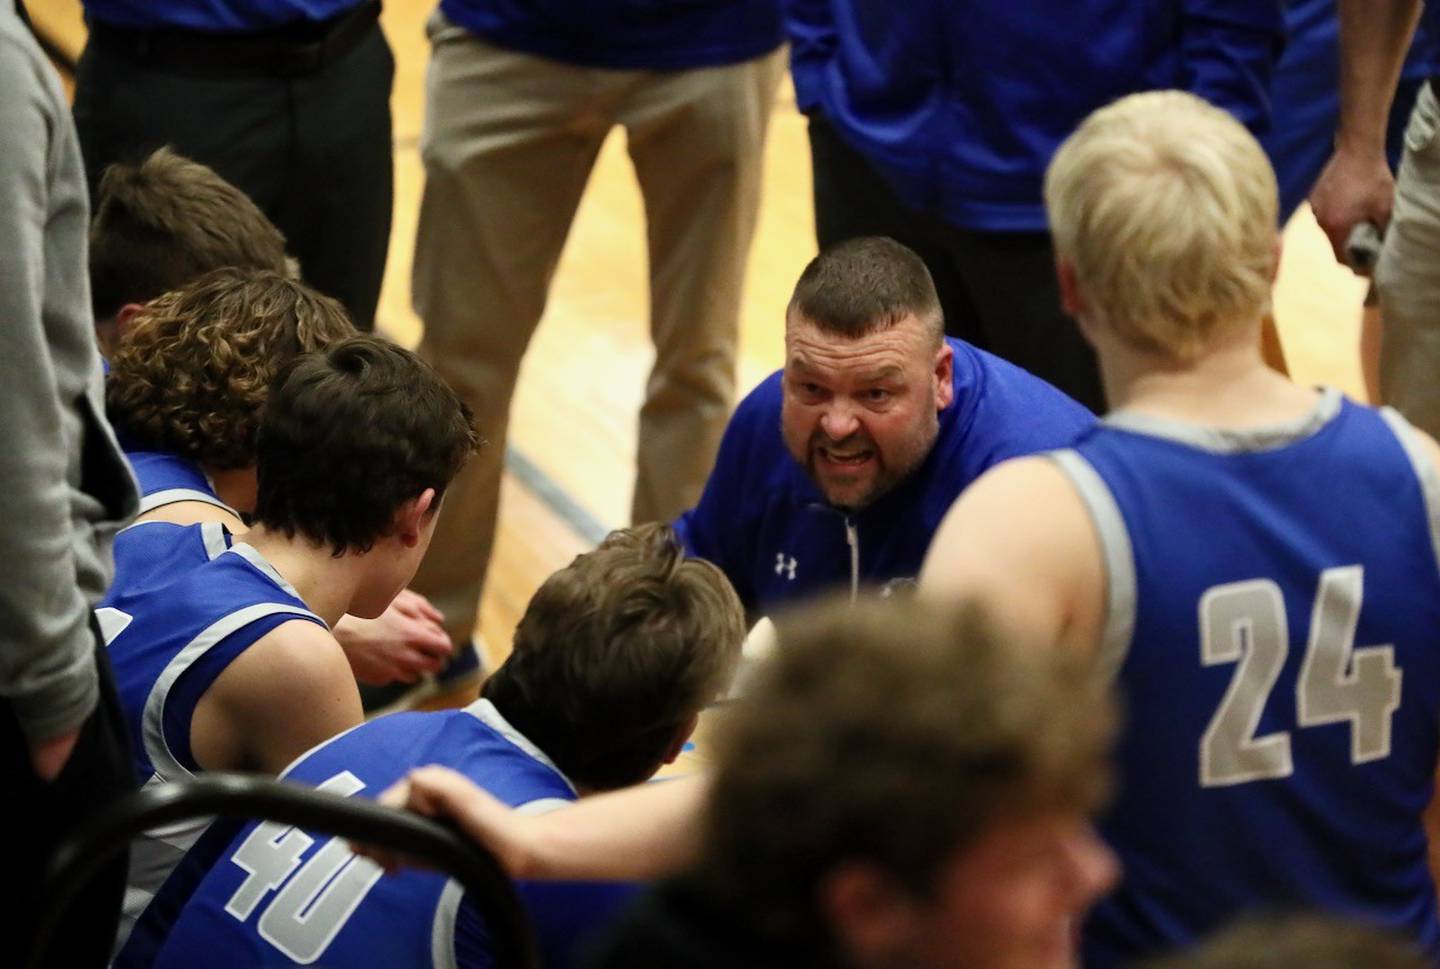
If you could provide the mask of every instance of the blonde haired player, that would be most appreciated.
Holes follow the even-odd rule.
[[[1299,904],[1343,911],[1401,930],[1436,954],[1440,939],[1423,822],[1440,743],[1440,485],[1437,444],[1393,413],[1358,406],[1333,391],[1302,388],[1263,365],[1258,339],[1279,257],[1275,178],[1258,143],[1227,114],[1188,94],[1159,92],[1128,97],[1091,115],[1061,147],[1047,174],[1046,193],[1063,302],[1098,352],[1112,414],[1067,450],[1006,463],[985,474],[951,509],[933,544],[920,581],[927,593],[978,593],[1017,630],[1091,653],[1115,672],[1129,714],[1118,752],[1118,797],[1101,828],[1124,862],[1124,881],[1087,923],[1084,964],[1104,968],[1191,940],[1242,910],[1261,905]]]

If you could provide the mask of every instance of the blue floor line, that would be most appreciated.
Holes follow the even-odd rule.
[[[530,491],[578,534],[592,545],[598,545],[611,530],[598,520],[534,462],[514,447],[506,447],[506,468]]]

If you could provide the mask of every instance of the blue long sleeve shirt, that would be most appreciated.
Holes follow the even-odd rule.
[[[961,341],[948,340],[954,352],[953,402],[940,412],[938,436],[932,451],[909,478],[866,508],[849,512],[831,506],[786,448],[781,432],[781,373],[772,374],[742,401],[725,432],[715,467],[696,508],[682,515],[674,524],[689,554],[709,559],[727,574],[748,612],[764,614],[783,604],[833,591],[908,582],[916,578],[937,527],[960,492],[986,469],[1006,459],[1067,445],[1093,424],[1093,416],[1081,405],[1030,373]]]
[[[1184,88],[1226,109],[1258,133],[1268,125],[1270,75],[1284,44],[1282,0],[916,0],[882,5],[852,0],[786,0],[786,27],[792,43],[792,68],[800,110],[821,112],[847,142],[870,161],[906,205],[967,229],[991,231],[1044,231],[1046,224],[1042,201],[1043,172],[1059,144],[1089,112],[1125,94],[1156,88]]]

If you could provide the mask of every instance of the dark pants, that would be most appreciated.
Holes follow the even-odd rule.
[[[1075,323],[1061,309],[1050,236],[1042,232],[988,232],[964,230],[906,207],[861,154],[846,143],[822,115],[809,117],[817,235],[821,248],[858,236],[889,236],[917,252],[930,270],[943,307],[947,333],[988,350],[1041,377],[1098,413],[1105,409],[1096,357]]]
[[[3,814],[9,833],[4,871],[15,895],[0,908],[0,933],[12,955],[26,954],[40,912],[47,901],[39,889],[57,844],[88,818],[137,785],[126,730],[107,655],[97,632],[96,662],[100,677],[100,703],[82,728],[75,747],[58,778],[49,783],[37,778],[31,765],[28,745],[8,702],[0,701],[0,766],[5,778]],[[127,872],[128,848],[98,873],[70,909],[48,949],[47,966],[81,969],[106,965],[117,929]]]
[[[167,143],[180,154],[205,164],[248,194],[283,232],[308,284],[342,301],[360,329],[373,329],[389,239],[393,192],[392,141],[389,99],[395,62],[379,25],[373,25],[362,41],[316,72],[287,77],[229,71],[223,75],[203,76],[152,63],[135,44],[93,35],[78,64],[74,113],[92,195],[105,168],[114,161],[135,162]]]

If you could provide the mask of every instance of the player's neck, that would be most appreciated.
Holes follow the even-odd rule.
[[[1212,348],[1197,360],[1183,364],[1123,345],[1105,346],[1101,353],[1101,370],[1111,411],[1124,410],[1196,424],[1220,427],[1249,427],[1282,423],[1302,417],[1315,405],[1316,392],[1299,386],[1264,364],[1256,334],[1246,329],[1227,342]]]
[[[363,565],[360,556],[347,554],[336,557],[328,546],[315,543],[302,535],[288,536],[282,532],[269,530],[263,525],[255,525],[243,536],[243,541],[253,547],[293,587],[309,609],[333,627],[346,612],[363,579]]]
[[[256,469],[252,467],[237,469],[217,469],[207,466],[204,470],[219,499],[231,508],[245,514],[253,512],[256,502],[257,486]]]

